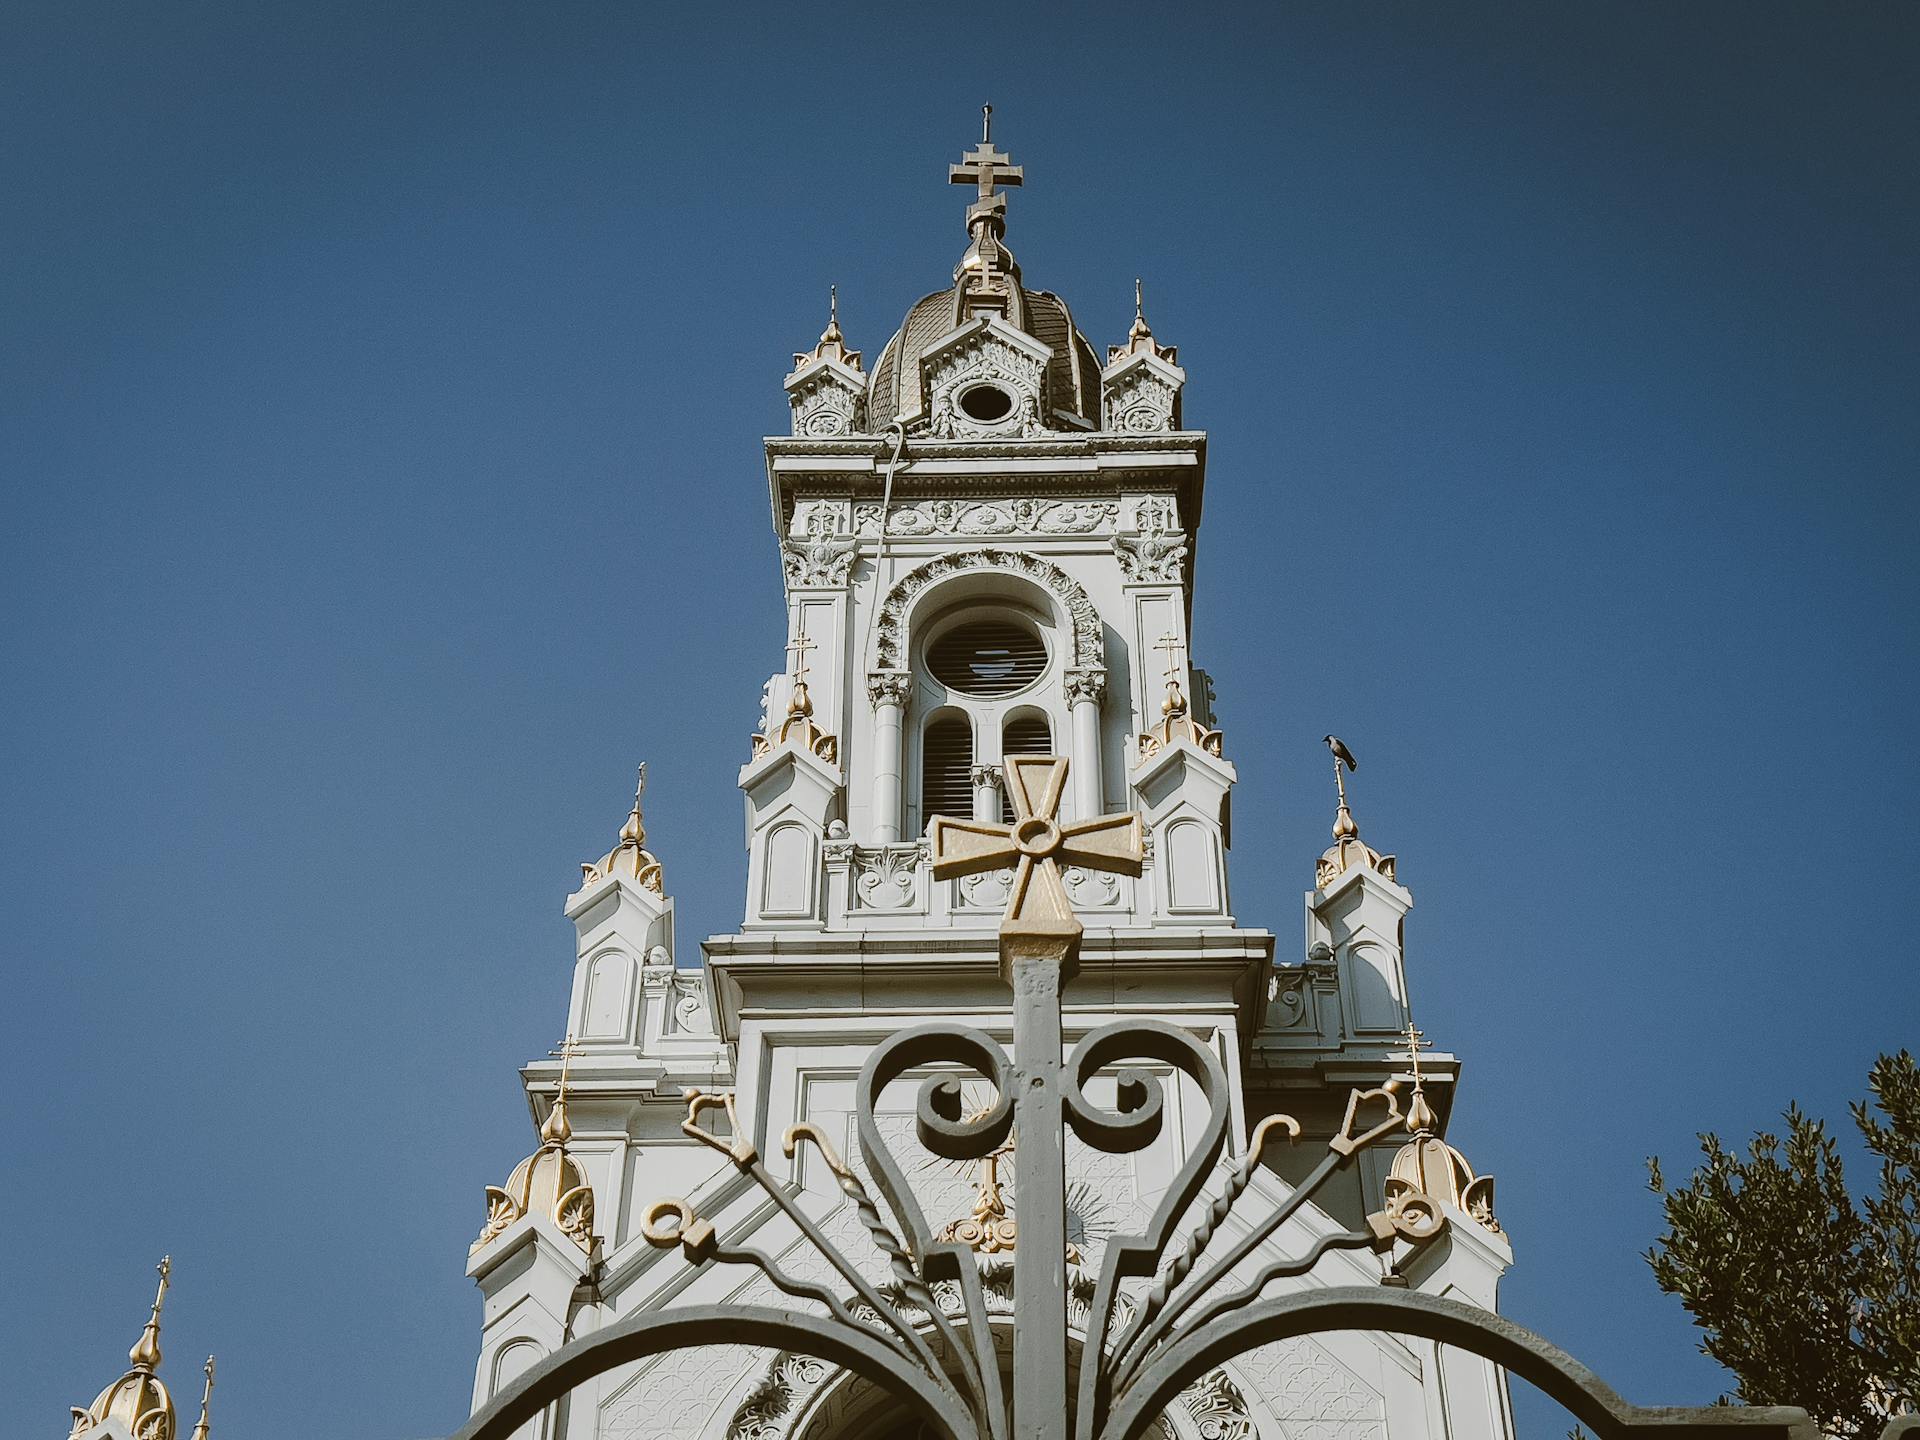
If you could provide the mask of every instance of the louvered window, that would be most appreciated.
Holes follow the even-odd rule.
[[[1040,676],[1046,665],[1045,645],[1036,631],[1013,621],[993,618],[960,625],[941,636],[927,648],[927,666],[935,679],[959,694],[988,698],[1012,694],[1025,688]]]
[[[924,824],[937,815],[969,820],[973,814],[973,795],[970,774],[972,763],[972,743],[970,723],[963,717],[949,715],[935,720],[923,733],[921,815]]]
[[[1027,712],[1012,717],[1006,722],[1002,735],[1003,756],[1030,755],[1047,755],[1053,753],[1050,728],[1045,715]],[[1002,822],[1010,825],[1013,820],[1011,802],[1002,788]]]

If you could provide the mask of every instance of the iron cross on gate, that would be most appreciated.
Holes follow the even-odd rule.
[[[1066,1222],[1064,1159],[1066,1116],[1062,1075],[1061,987],[1076,969],[1082,931],[1062,882],[1061,863],[1138,876],[1144,864],[1143,827],[1139,813],[1090,817],[1062,826],[1057,819],[1069,765],[1065,757],[1015,756],[1003,762],[1015,819],[1011,826],[936,816],[931,826],[933,876],[942,880],[1013,866],[1014,878],[999,932],[1000,971],[1013,987],[1015,1130],[1022,1178],[1017,1197],[1014,1291],[1015,1332],[1020,1361],[1014,1372],[1013,1440],[1063,1440],[1067,1433]]]

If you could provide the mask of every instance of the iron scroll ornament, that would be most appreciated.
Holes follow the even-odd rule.
[[[1354,1092],[1322,1159],[1281,1202],[1245,1223],[1238,1239],[1209,1258],[1223,1221],[1256,1192],[1251,1183],[1270,1145],[1297,1141],[1301,1127],[1284,1115],[1263,1120],[1176,1252],[1174,1238],[1221,1161],[1232,1111],[1222,1064],[1193,1034],[1159,1021],[1121,1021],[1094,1030],[1062,1061],[1061,989],[1077,967],[1081,930],[1060,881],[1061,861],[1139,874],[1141,823],[1135,814],[1057,823],[1068,762],[1054,757],[1010,757],[1005,766],[1014,825],[935,821],[932,836],[936,879],[1017,860],[1016,881],[999,937],[1002,972],[1012,987],[1013,1057],[986,1033],[960,1024],[924,1024],[899,1033],[870,1053],[855,1091],[861,1157],[892,1214],[890,1223],[860,1177],[814,1124],[795,1124],[782,1137],[787,1158],[812,1144],[888,1266],[880,1284],[847,1258],[798,1202],[799,1185],[772,1175],[740,1120],[733,1094],[691,1093],[683,1132],[724,1155],[797,1227],[846,1288],[797,1279],[761,1250],[724,1244],[714,1225],[678,1197],[655,1202],[641,1219],[649,1243],[680,1248],[693,1265],[744,1264],[818,1312],[730,1304],[664,1308],[634,1316],[572,1342],[527,1371],[480,1409],[453,1440],[504,1440],[579,1383],[626,1362],[724,1340],[796,1351],[842,1366],[899,1398],[943,1440],[1068,1440],[1125,1440],[1140,1438],[1179,1392],[1215,1365],[1273,1339],[1337,1329],[1376,1329],[1424,1337],[1474,1352],[1535,1382],[1606,1440],[1644,1436],[1818,1440],[1801,1410],[1718,1408],[1658,1412],[1631,1407],[1553,1346],[1497,1315],[1429,1295],[1351,1287],[1262,1298],[1272,1280],[1305,1275],[1331,1250],[1420,1248],[1444,1232],[1445,1214],[1420,1191],[1398,1191],[1359,1228],[1324,1235],[1304,1252],[1246,1274],[1244,1263],[1365,1147],[1406,1125],[1394,1084]],[[933,1068],[916,1095],[915,1132],[922,1147],[945,1160],[981,1160],[1018,1129],[1022,1169],[1015,1257],[1012,1386],[1002,1378],[976,1257],[963,1242],[936,1238],[874,1119],[877,1102],[890,1083]],[[1142,1060],[1186,1076],[1198,1088],[1206,1113],[1195,1143],[1143,1233],[1115,1237],[1105,1249],[1080,1349],[1077,1404],[1069,1406],[1064,1146],[1067,1129],[1105,1153],[1132,1153],[1155,1141],[1166,1119],[1164,1082]],[[963,1113],[961,1080],[969,1073],[991,1087],[994,1099],[979,1113]],[[1111,1076],[1115,1101],[1103,1107],[1086,1093],[1095,1076]],[[715,1109],[729,1118],[726,1136],[701,1123]]]

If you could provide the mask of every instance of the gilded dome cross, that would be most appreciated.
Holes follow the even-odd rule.
[[[983,106],[983,131],[981,140],[975,148],[963,154],[961,163],[949,167],[949,183],[977,185],[977,199],[968,212],[969,227],[979,218],[997,218],[1005,211],[1005,196],[996,192],[996,185],[1018,187],[1024,184],[1023,167],[1011,165],[1009,156],[993,147],[990,137],[992,105]]]

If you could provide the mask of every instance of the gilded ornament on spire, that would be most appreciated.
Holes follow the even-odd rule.
[[[1346,745],[1336,736],[1330,734],[1322,738],[1332,754],[1339,806],[1331,833],[1335,843],[1323,853],[1316,865],[1316,888],[1324,889],[1354,865],[1364,865],[1389,881],[1396,881],[1396,857],[1377,852],[1362,841],[1346,796],[1343,769],[1349,774],[1357,769],[1357,763]]]
[[[1136,313],[1125,345],[1108,347],[1108,365],[1129,355],[1145,353],[1166,361],[1171,364],[1177,363],[1177,347],[1161,346],[1154,337],[1144,315],[1143,286],[1141,279],[1135,278]]]
[[[554,1105],[540,1131],[541,1147],[516,1167],[505,1187],[487,1186],[487,1223],[470,1249],[470,1255],[477,1254],[528,1213],[543,1213],[593,1260],[598,1258],[599,1241],[594,1232],[594,1198],[585,1170],[566,1150],[573,1134],[567,1112],[567,1094],[573,1043],[570,1036],[561,1046],[562,1070]]]
[[[978,146],[962,155],[961,163],[949,166],[949,183],[976,186],[976,197],[965,215],[971,241],[953,273],[960,295],[963,320],[981,312],[1006,313],[1021,270],[1011,251],[1004,245],[1006,197],[998,187],[1021,187],[1024,182],[1023,168],[1010,163],[1010,156],[994,148],[991,139],[992,105],[984,105],[982,135]]]
[[[170,1281],[172,1263],[169,1255],[158,1264],[159,1282],[149,1319],[129,1353],[130,1370],[100,1393],[88,1409],[72,1408],[72,1437],[85,1436],[110,1420],[117,1420],[135,1440],[174,1440],[178,1421],[171,1394],[156,1373],[162,1359],[159,1342],[160,1319]]]
[[[862,352],[850,350],[846,347],[837,317],[837,285],[830,285],[830,310],[828,323],[813,351],[794,352],[794,364],[796,372],[805,369],[822,360],[833,360],[856,372],[862,371]]]
[[[1382,1190],[1389,1204],[1403,1203],[1408,1196],[1417,1194],[1455,1206],[1491,1233],[1502,1231],[1493,1212],[1494,1179],[1491,1175],[1477,1176],[1463,1154],[1436,1135],[1437,1118],[1425,1097],[1419,1059],[1420,1050],[1429,1044],[1410,1019],[1406,1030],[1414,1084],[1404,1124],[1414,1137],[1397,1152]]]
[[[663,893],[662,867],[655,857],[644,848],[646,834],[642,816],[642,799],[645,783],[646,766],[644,762],[639,765],[633,806],[619,833],[616,846],[597,862],[582,862],[583,887],[614,876],[629,879],[656,894]]]
[[[215,1382],[215,1356],[209,1355],[203,1368],[205,1378],[201,1400],[199,1417],[189,1440],[210,1440],[210,1401]]]
[[[775,749],[790,744],[807,751],[828,764],[838,764],[837,738],[821,729],[813,720],[813,705],[805,679],[808,668],[806,653],[817,646],[801,631],[786,647],[794,656],[787,713],[783,721],[769,733],[756,733],[751,737],[752,757],[757,759],[770,753]]]
[[[1162,720],[1137,737],[1138,759],[1145,762],[1178,740],[1183,740],[1210,755],[1220,757],[1223,752],[1222,732],[1203,726],[1193,718],[1179,679],[1181,667],[1178,657],[1185,651],[1180,638],[1170,632],[1163,635],[1152,648],[1166,652],[1167,661],[1164,673],[1166,693],[1161,706]]]

